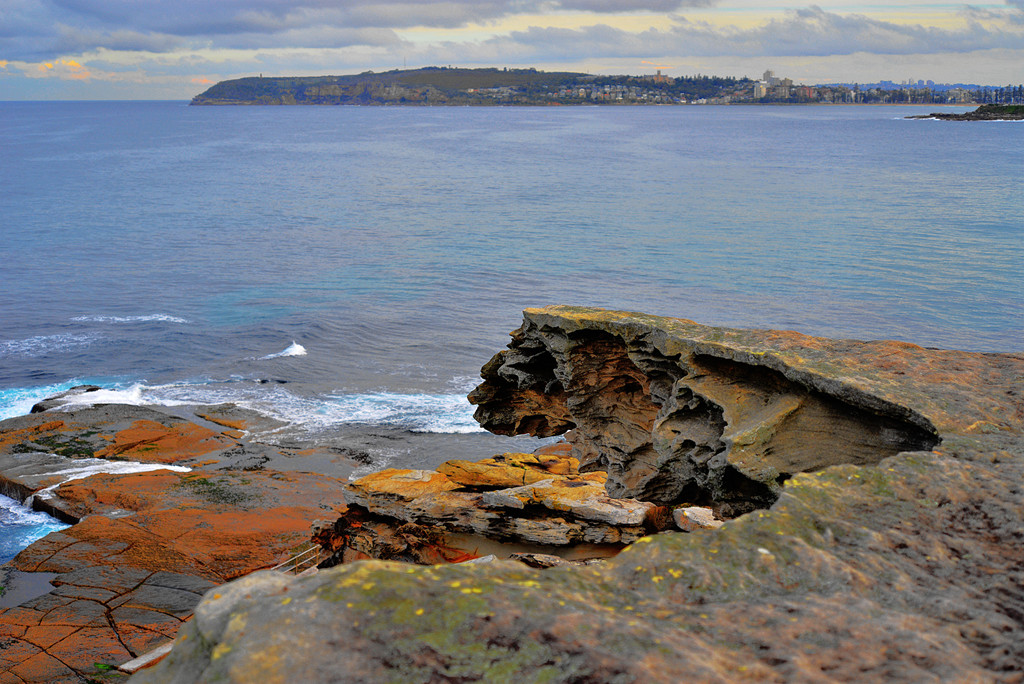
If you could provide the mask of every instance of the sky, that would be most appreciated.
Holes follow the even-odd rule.
[[[825,0],[812,4],[780,4],[771,0],[337,0],[0,0],[0,100],[69,99],[189,99],[220,80],[254,75],[275,76],[346,74],[426,66],[485,67],[529,67],[603,74],[713,75],[757,78],[767,69],[802,84],[922,80],[1000,85],[1024,83],[1024,0],[1002,0],[969,4],[923,0],[877,0],[871,3]]]

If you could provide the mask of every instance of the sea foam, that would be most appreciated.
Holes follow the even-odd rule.
[[[348,425],[388,427],[423,433],[465,434],[483,431],[473,418],[473,408],[466,399],[464,391],[436,393],[401,393],[385,391],[320,395],[299,395],[285,388],[238,378],[228,381],[197,380],[178,383],[151,385],[143,383],[124,384],[116,383],[101,389],[67,396],[58,410],[72,410],[100,404],[121,404],[137,406],[180,406],[230,403],[288,423],[291,427],[318,432]],[[34,388],[0,390],[0,420],[26,414],[35,403],[89,380],[74,381]]]
[[[473,408],[462,394],[405,394],[389,392],[379,392],[366,394],[335,395],[317,412],[327,422],[383,425],[402,428],[415,432],[455,434],[464,434],[483,431],[473,418]]]
[[[144,472],[159,470],[169,470],[177,472],[188,472],[192,469],[187,467],[155,463],[145,463],[126,461],[111,461],[103,459],[89,458],[71,460],[74,464],[67,468],[47,472],[48,476],[61,476],[61,481],[42,489],[29,496],[23,504],[30,506],[33,498],[37,497],[43,499],[52,498],[54,489],[65,483],[98,474],[124,474]]]
[[[260,357],[260,360],[264,360],[284,357],[297,356],[302,356],[307,355],[307,350],[300,344],[294,341],[287,348],[280,352]]]
[[[5,420],[9,418],[25,415],[29,413],[33,405],[45,399],[66,391],[77,385],[90,384],[100,384],[99,381],[73,379],[65,382],[36,387],[0,389],[0,420]]]
[[[0,495],[0,563],[4,563],[12,558],[20,551],[51,532],[66,529],[68,525],[46,514],[34,511],[14,499]]]
[[[55,352],[59,352],[88,345],[97,339],[97,335],[81,334],[61,333],[63,334],[36,336],[19,340],[8,340],[0,341],[0,357],[18,355],[30,357],[36,357]]]
[[[191,323],[188,319],[165,314],[155,314],[128,316],[88,315],[74,317],[70,320],[77,322],[125,323],[140,322],[158,322],[181,323]]]

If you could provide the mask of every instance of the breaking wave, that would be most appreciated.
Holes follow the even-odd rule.
[[[66,529],[69,525],[47,515],[32,510],[16,500],[0,495],[0,564],[4,563],[12,558],[20,551],[51,532]]]
[[[292,356],[302,356],[307,355],[307,350],[300,344],[293,341],[287,348],[280,352],[260,357],[260,360],[264,360]]]
[[[484,432],[473,418],[474,407],[469,404],[464,393],[399,393],[386,391],[305,396],[297,394],[280,385],[270,385],[251,380],[236,378],[229,381],[196,381],[158,385],[140,383],[118,384],[98,390],[68,396],[62,408],[71,409],[100,404],[116,404],[164,406],[205,405],[232,403],[285,422],[294,427],[315,432],[348,425],[389,427],[422,433],[461,434]],[[44,387],[0,391],[0,419],[27,414],[33,404],[84,382],[70,381]]]

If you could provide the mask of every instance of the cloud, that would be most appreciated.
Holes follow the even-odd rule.
[[[848,55],[857,53],[916,54],[959,52],[998,48],[1024,49],[1024,32],[973,21],[958,30],[892,23],[859,15],[840,15],[812,7],[788,12],[785,16],[748,29],[714,26],[681,18],[670,29],[654,29],[633,33],[604,24],[575,29],[535,27],[492,39],[495,45],[527,47],[535,59],[553,60],[576,58],[582,55],[612,58],[636,57],[641,58],[657,55],[707,56],[809,56]]]
[[[58,59],[51,62],[36,63],[33,68],[28,65],[20,65],[19,71],[25,76],[31,78],[55,78],[63,80],[88,80],[93,78],[92,71],[76,61],[68,59]]]
[[[349,31],[372,28],[379,33],[416,27],[452,29],[474,24],[486,24],[516,15],[541,15],[554,12],[577,12],[603,14],[642,13],[670,13],[689,7],[708,7],[718,0],[384,0],[215,0],[0,0],[0,54],[9,59],[47,59],[78,51],[97,49],[168,51],[190,44],[239,44],[232,36],[244,36],[251,48],[282,45],[284,35],[296,47],[323,46],[327,35],[338,35],[339,45],[354,44]]]
[[[562,0],[556,4],[563,9],[600,13],[621,13],[641,11],[658,12],[662,13],[677,11],[685,7],[709,7],[717,4],[717,0],[577,0]]]

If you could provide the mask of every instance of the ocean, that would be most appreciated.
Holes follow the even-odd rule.
[[[435,465],[450,458],[480,458],[533,444],[479,432],[465,398],[484,363],[506,344],[523,308],[556,303],[598,306],[688,318],[714,325],[792,329],[811,334],[860,339],[894,338],[929,346],[985,351],[1024,349],[1024,125],[1012,122],[963,123],[904,119],[935,107],[817,106],[461,108],[439,107],[190,107],[184,102],[0,102],[0,419],[26,413],[35,401],[79,383],[101,384],[109,401],[163,405],[234,402],[286,422],[278,440],[356,445],[372,460],[368,468]],[[29,515],[10,500],[0,504],[0,535],[18,549],[54,522]]]

